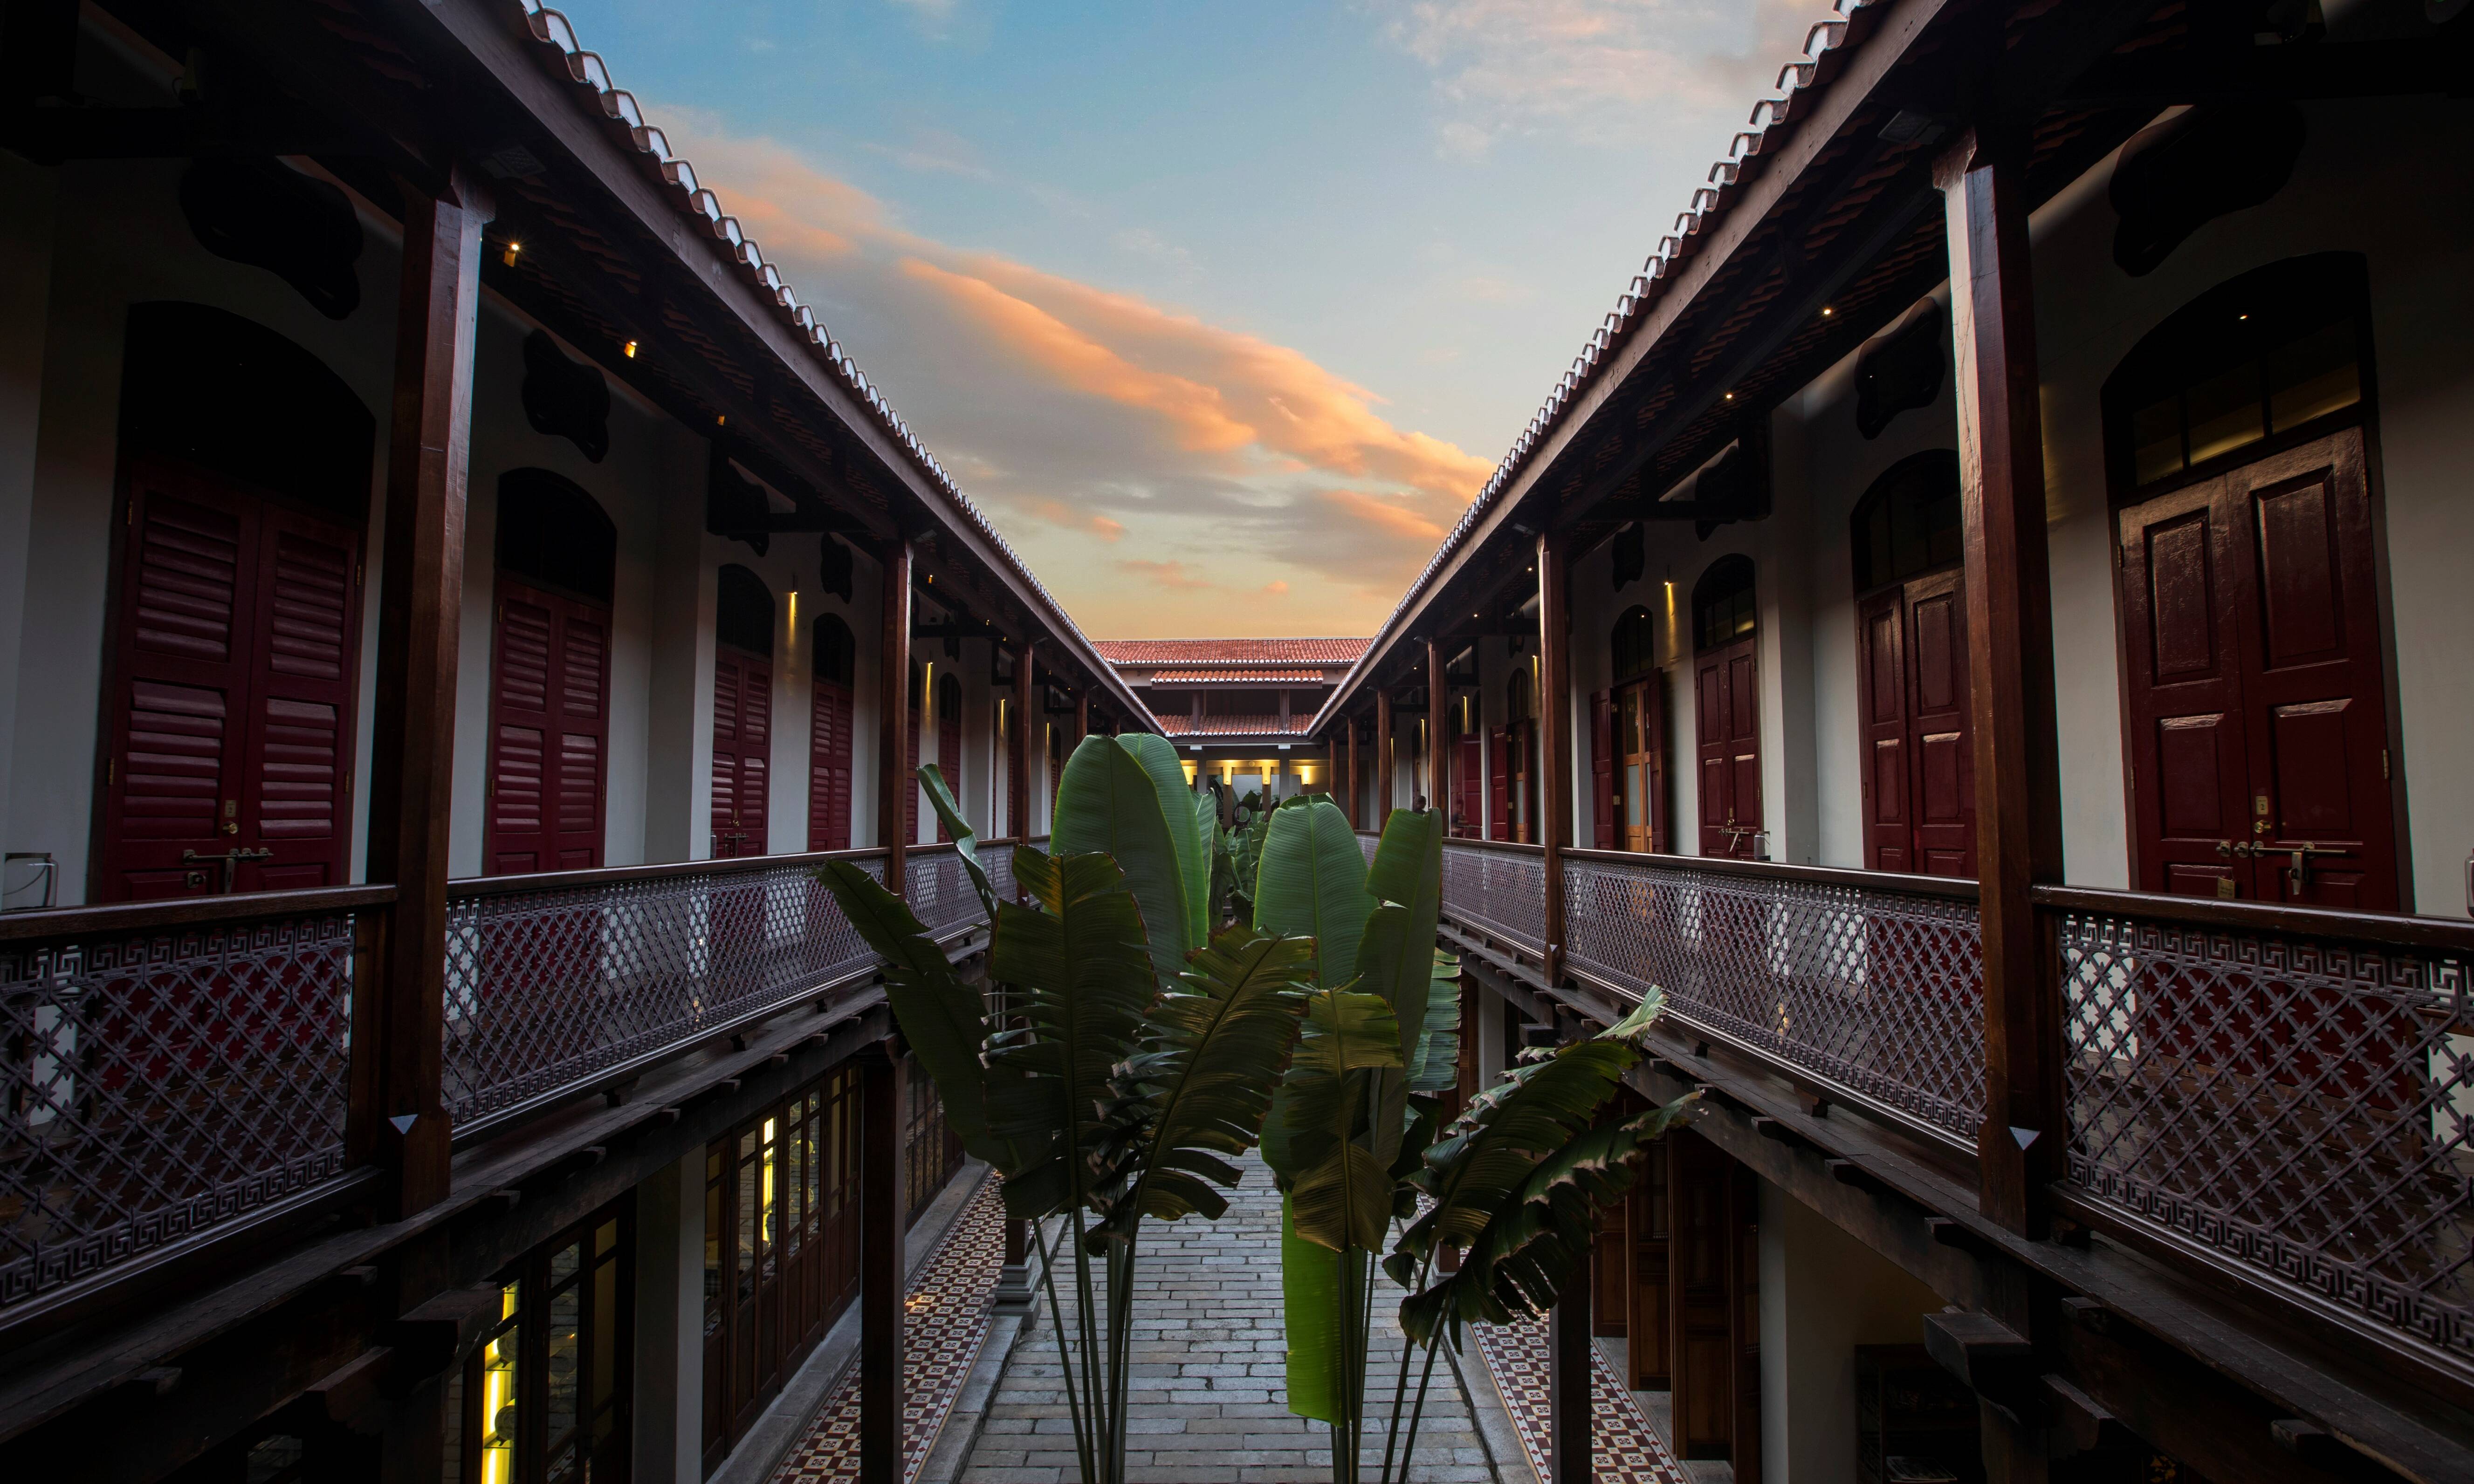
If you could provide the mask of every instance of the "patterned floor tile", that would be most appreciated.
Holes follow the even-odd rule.
[[[1003,1205],[998,1182],[991,1178],[972,1199],[915,1275],[907,1298],[903,1386],[905,1479],[916,1476],[976,1362],[988,1329],[989,1307],[1003,1257]],[[774,1484],[809,1484],[858,1478],[860,1448],[859,1376],[856,1367],[836,1387],[807,1432],[793,1448],[774,1477]]]
[[[1653,1430],[1649,1421],[1595,1343],[1590,1346],[1592,1365],[1593,1477],[1604,1484],[1688,1484],[1686,1477]],[[1505,1326],[1476,1325],[1470,1330],[1474,1346],[1492,1376],[1538,1477],[1547,1477],[1550,1355],[1543,1319]]]

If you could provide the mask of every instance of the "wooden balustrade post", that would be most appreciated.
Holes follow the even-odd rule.
[[[880,1041],[860,1053],[861,1112],[860,1301],[861,1477],[864,1484],[903,1484],[902,1381],[907,1184],[904,1167],[906,1133],[895,1047],[890,1041]]]
[[[1388,826],[1389,816],[1395,806],[1396,780],[1396,746],[1389,688],[1378,688],[1375,700],[1375,734],[1373,740],[1374,765],[1377,775],[1378,794],[1375,810],[1378,831]]]
[[[1448,693],[1444,679],[1443,651],[1437,639],[1429,638],[1425,645],[1426,667],[1428,671],[1426,795],[1430,808],[1443,812],[1448,822],[1445,786],[1448,772],[1445,760],[1445,725],[1448,706]]]
[[[1357,733],[1353,716],[1345,715],[1341,718],[1346,756],[1345,811],[1353,830],[1362,827]]]
[[[888,543],[883,554],[883,594],[878,776],[878,830],[880,843],[886,848],[885,887],[896,896],[904,895],[908,840],[903,827],[910,790],[918,786],[905,766],[909,744],[909,676],[914,547],[906,537]]]
[[[1982,936],[1986,1113],[1978,1133],[1980,1209],[2015,1232],[2042,1237],[2048,1225],[2046,1192],[2066,1143],[2061,1079],[2061,1024],[2056,949],[2029,896],[2033,884],[2060,880],[2062,860],[2050,589],[2023,139],[1977,130],[1964,136],[1936,161],[1935,181],[1944,193],[1952,278],[1955,374]]]
[[[382,1207],[395,1219],[443,1200],[449,1188],[450,1130],[442,1096],[447,900],[458,646],[464,587],[465,513],[482,233],[494,210],[478,180],[458,166],[435,197],[406,185],[385,509],[370,815],[368,877],[396,884],[399,894],[383,942],[372,1110],[370,1155],[389,1172]]]
[[[1569,653],[1565,539],[1543,533],[1538,539],[1536,562],[1540,594],[1540,675],[1537,726],[1541,769],[1540,839],[1543,848],[1544,896],[1543,907],[1544,974],[1550,983],[1560,981],[1565,928],[1565,907],[1561,856],[1571,828],[1572,765],[1569,715]]]

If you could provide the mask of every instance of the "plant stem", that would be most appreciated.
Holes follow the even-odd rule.
[[[1405,1393],[1408,1349],[1404,1332],[1404,1346],[1388,1429],[1386,1450],[1381,1476],[1382,1484],[1390,1484],[1393,1463],[1393,1443],[1399,1437],[1399,1420],[1402,1399]],[[1423,1291],[1433,1263],[1431,1251],[1419,1268],[1417,1291]],[[1405,1480],[1409,1466],[1409,1455],[1404,1451],[1400,1463],[1401,1472]],[[1415,1425],[1410,1430],[1409,1447],[1414,1448]]]
[[[1030,1230],[1040,1250],[1043,1285],[1047,1294],[1056,1335],[1065,1396],[1075,1438],[1080,1472],[1085,1484],[1095,1484],[1092,1442],[1086,1430],[1081,1403],[1077,1397],[1071,1355],[1071,1346],[1064,1323],[1054,1279],[1053,1252],[1041,1224],[1033,1221]]]
[[[1085,1352],[1085,1383],[1093,1424],[1094,1440],[1100,1462],[1100,1484],[1112,1484],[1121,1470],[1109,1461],[1117,1456],[1113,1446],[1115,1431],[1104,1404],[1102,1372],[1105,1361],[1104,1339],[1099,1328],[1099,1318],[1093,1299],[1089,1257],[1085,1242],[1085,1222],[1079,1203],[1072,1212],[1080,1341]]]
[[[1427,1352],[1419,1381],[1417,1400],[1412,1413],[1401,1463],[1401,1472],[1404,1482],[1407,1476],[1430,1384],[1432,1372],[1442,1333],[1440,1325],[1427,1343]],[[1403,1360],[1404,1373],[1407,1357],[1404,1348]]]

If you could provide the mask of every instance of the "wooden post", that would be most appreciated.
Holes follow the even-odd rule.
[[[1377,781],[1375,810],[1378,831],[1387,826],[1390,814],[1395,806],[1396,765],[1396,748],[1389,689],[1378,689],[1376,694],[1373,749]]]
[[[1353,716],[1344,715],[1342,719],[1346,756],[1345,810],[1353,829],[1362,828],[1357,732]]]
[[[902,1373],[906,1233],[903,1112],[893,1044],[887,1040],[861,1051],[861,1225],[860,1283],[861,1477],[864,1484],[903,1484]]]
[[[1540,675],[1537,726],[1541,772],[1540,838],[1544,850],[1543,970],[1550,983],[1559,981],[1564,953],[1565,907],[1561,855],[1570,831],[1572,760],[1569,731],[1569,657],[1565,539],[1546,533],[1538,539],[1537,564],[1540,592]]]
[[[1985,1017],[1986,1115],[1978,1134],[1980,1210],[2030,1238],[2047,1233],[2046,1187],[2057,1171],[2064,1135],[2057,952],[2029,897],[2031,885],[2062,877],[2058,755],[2047,524],[2022,141],[1972,131],[1937,160],[1934,179],[1944,194],[1950,256],[1975,773]]]
[[[1027,640],[1017,653],[1013,703],[1014,715],[1007,739],[1009,757],[1008,834],[1019,843],[1029,837],[1031,826],[1030,769],[1032,720],[1037,706],[1034,674],[1035,641]]]
[[[1593,1473],[1591,1409],[1591,1263],[1586,1259],[1576,1264],[1548,1316],[1550,1360],[1549,1476],[1544,1484],[1591,1484]]]
[[[1429,638],[1425,645],[1428,675],[1426,794],[1430,808],[1442,812],[1448,823],[1445,787],[1448,770],[1445,760],[1448,693],[1444,679],[1443,651],[1437,640]]]
[[[372,1156],[390,1172],[382,1205],[391,1220],[410,1215],[444,1198],[449,1185],[450,1131],[442,1099],[447,882],[471,411],[482,231],[494,211],[476,182],[457,168],[444,193],[431,198],[408,186],[398,311],[374,730],[368,874],[400,890],[384,947],[375,1098]]]
[[[909,743],[909,679],[913,548],[909,539],[896,539],[883,553],[883,594],[878,783],[879,841],[890,850],[885,865],[885,887],[897,897],[903,894],[908,846],[903,827],[909,790],[918,786],[905,767]]]

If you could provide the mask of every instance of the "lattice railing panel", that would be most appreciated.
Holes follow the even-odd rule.
[[[16,1303],[313,1187],[344,1170],[355,915],[343,911],[253,922],[104,933],[37,945],[0,946],[0,1305]]]
[[[1379,834],[1360,831],[1357,836],[1367,864],[1371,868],[1380,841]]]
[[[2068,1048],[2069,1181],[2089,1195],[2345,1308],[2474,1359],[2474,1021],[2463,955],[2378,947],[2080,910],[2058,910]]]
[[[1012,872],[1012,860],[1015,848],[1012,844],[981,845],[979,854],[983,869],[988,875],[993,893],[1000,903],[1016,900],[1017,888]]]
[[[875,957],[808,863],[754,869],[699,871],[573,887],[457,897],[449,907],[444,1094],[451,1117],[463,1123],[512,1108],[639,1058],[697,1040],[719,1026],[866,969]],[[881,857],[858,863],[882,879]]]
[[[1971,900],[1820,880],[1721,874],[1645,858],[1637,864],[1565,857],[1566,962],[1635,993],[1659,985],[1678,1017],[1705,1026],[1972,1141],[1983,1114],[1981,947],[1977,907]]]
[[[1445,915],[1540,953],[1543,953],[1544,880],[1543,855],[1536,852],[1501,850],[1446,841],[1443,848],[1442,901]]]
[[[930,934],[940,936],[958,927],[985,920],[982,905],[958,853],[951,850],[905,855],[905,902]],[[982,866],[987,863],[987,852],[982,852]]]

